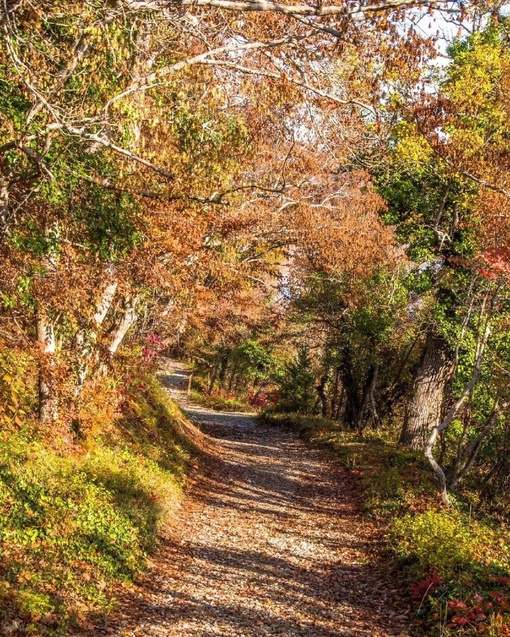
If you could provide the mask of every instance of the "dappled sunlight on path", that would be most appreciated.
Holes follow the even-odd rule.
[[[187,382],[185,368],[174,367],[163,377],[163,383],[212,441],[193,479],[178,518],[162,542],[150,574],[136,587],[122,596],[120,609],[109,625],[97,629],[95,635],[107,634],[125,637],[205,637],[211,635],[246,637],[283,636],[321,637],[348,636],[409,636],[407,615],[394,607],[399,595],[369,557],[378,542],[376,531],[360,514],[359,496],[343,470],[298,438],[293,431],[260,423],[250,415],[215,412],[186,402],[183,390]]]

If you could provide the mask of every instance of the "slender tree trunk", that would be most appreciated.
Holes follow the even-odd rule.
[[[54,371],[55,362],[54,357],[56,350],[56,344],[53,324],[42,311],[37,316],[37,339],[40,345],[43,358],[39,367],[39,379],[38,383],[39,395],[39,405],[38,414],[40,422],[46,424],[50,424],[56,421],[58,417],[58,402],[56,394]]]
[[[9,217],[9,180],[6,174],[7,170],[4,161],[0,165],[2,176],[0,176],[0,237],[3,237],[7,232]]]
[[[343,383],[342,383],[339,397],[334,416],[335,421],[339,421],[341,417],[342,411],[344,409],[345,397],[345,387]]]
[[[497,424],[502,411],[506,410],[508,406],[508,401],[500,406],[497,399],[492,412],[487,422],[478,435],[466,448],[459,450],[453,471],[449,481],[449,488],[454,489],[457,485],[465,476],[475,461],[484,441]],[[464,466],[460,467],[464,461]]]
[[[236,376],[239,365],[239,361],[235,361],[232,370],[230,374],[228,386],[228,391],[232,393],[232,390],[236,391],[238,383],[238,379]]]
[[[218,379],[220,388],[224,389],[225,388],[224,384],[226,375],[227,373],[230,354],[229,350],[224,350],[220,357],[220,362],[218,375]]]
[[[441,423],[445,397],[454,372],[454,358],[453,353],[443,338],[429,334],[427,338],[424,355],[413,385],[412,395],[407,406],[404,423],[400,438],[401,444],[414,449],[423,449],[432,429]]]
[[[327,372],[320,379],[320,381],[316,388],[321,404],[321,414],[324,419],[328,416],[328,402],[327,397],[325,392],[325,388],[328,378]]]
[[[345,395],[345,401],[344,418],[346,425],[353,429],[357,427],[361,403],[358,391],[358,386],[353,374],[352,356],[349,347],[345,346],[342,351],[342,382]]]
[[[373,428],[378,429],[380,425],[380,420],[377,408],[375,393],[377,382],[379,367],[378,363],[374,363],[374,371],[369,391],[369,398],[372,415]]]
[[[55,366],[55,354],[57,348],[54,325],[45,310],[39,307],[36,320],[37,340],[41,349],[42,357],[39,366],[39,405],[38,414],[40,422],[47,424],[54,423],[58,417],[58,398],[56,389]],[[45,228],[45,238],[53,238],[54,241],[58,240],[60,234],[58,224],[55,222]],[[53,247],[48,253],[48,261],[53,267],[57,267],[57,250]]]
[[[497,292],[496,290],[491,303],[491,310],[485,321],[485,328],[478,338],[474,368],[469,382],[460,396],[451,407],[443,420],[433,427],[424,448],[424,452],[437,478],[441,493],[441,497],[444,504],[448,505],[449,501],[447,489],[447,480],[444,471],[435,458],[433,451],[438,436],[450,426],[453,419],[463,406],[476,385],[481,372],[483,358],[491,331],[491,322],[492,312]],[[480,313],[480,322],[484,314],[485,300]]]
[[[365,415],[374,390],[377,377],[377,367],[375,364],[371,366],[363,387],[361,403],[360,402],[359,410],[356,416],[356,429],[361,433],[365,426]]]
[[[337,368],[335,371],[333,386],[330,403],[330,413],[332,418],[335,418],[337,411],[339,403],[339,371]]]
[[[212,373],[208,387],[208,395],[212,395],[211,394],[213,390],[217,379],[218,369],[218,364],[217,362]]]

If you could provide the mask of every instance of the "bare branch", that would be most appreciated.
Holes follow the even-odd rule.
[[[122,92],[110,99],[104,107],[104,111],[107,112],[111,105],[121,99],[122,99],[135,92],[148,90],[159,84],[163,78],[182,70],[189,66],[206,63],[209,57],[221,54],[248,51],[278,47],[298,42],[310,37],[310,33],[302,36],[289,36],[276,40],[265,42],[249,42],[227,45],[215,48],[190,58],[183,60],[172,65],[160,68],[150,74],[138,79]]]
[[[297,5],[289,5],[263,0],[249,0],[245,1],[227,0],[181,0],[177,6],[202,7],[213,7],[231,11],[248,12],[269,12],[290,15],[324,17],[341,15],[352,16],[368,13],[368,14],[399,10],[407,8],[430,6],[434,7],[447,4],[446,0],[427,0],[420,2],[416,0],[386,0],[375,5],[356,3],[350,6],[348,4],[317,6],[303,4]]]
[[[354,99],[344,100],[322,90],[304,81],[296,79],[285,74],[285,80],[294,85],[298,86],[319,96],[329,100],[339,105],[345,106],[350,105],[357,106],[365,110],[375,114],[373,107],[367,104]],[[282,80],[282,73],[278,73],[251,68],[225,60],[209,59],[205,59],[200,62],[200,64],[230,68],[246,74],[255,75],[268,78]]]

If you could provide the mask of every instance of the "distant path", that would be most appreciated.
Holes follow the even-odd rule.
[[[362,518],[358,494],[346,472],[286,429],[258,423],[252,415],[218,412],[188,403],[185,396],[188,373],[182,365],[170,360],[161,382],[208,436],[208,452],[196,473],[174,526],[162,543],[149,575],[133,590],[122,596],[119,609],[107,627],[95,631],[94,635],[114,635],[120,637],[206,637],[217,635],[224,637],[272,637],[407,636],[407,616],[394,608],[398,594],[370,558],[369,551],[377,545],[377,535],[371,524]]]

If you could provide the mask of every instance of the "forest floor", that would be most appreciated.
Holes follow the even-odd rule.
[[[391,576],[377,559],[382,543],[376,526],[362,516],[361,494],[351,475],[324,452],[304,442],[290,429],[259,422],[253,414],[221,413],[187,402],[185,389],[189,372],[180,364],[170,361],[159,379],[204,434],[204,453],[190,478],[185,498],[171,527],[165,532],[148,574],[133,587],[122,591],[116,612],[92,634],[122,637],[204,637],[214,635],[244,637],[287,636],[314,637],[366,636],[379,637],[410,636],[410,619]]]

